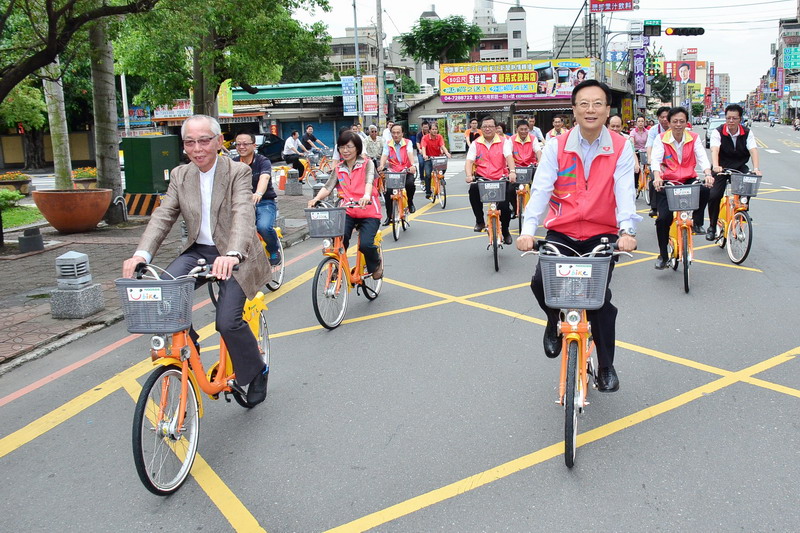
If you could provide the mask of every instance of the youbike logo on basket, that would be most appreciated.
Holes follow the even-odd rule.
[[[690,188],[677,188],[673,189],[673,191],[674,196],[682,196],[691,195],[692,193],[692,189]]]
[[[160,287],[150,287],[148,288],[127,288],[127,296],[129,301],[162,301],[162,293]]]
[[[756,176],[744,176],[743,178],[743,182],[746,183],[753,184],[758,183],[760,177]]]
[[[591,278],[592,269],[592,265],[588,264],[576,264],[558,263],[556,266],[556,277],[563,278]]]
[[[498,183],[486,183],[484,187],[487,190],[499,189],[500,188],[500,184]]]
[[[329,218],[330,213],[328,212],[311,212],[310,215],[312,220],[329,220],[330,216]]]

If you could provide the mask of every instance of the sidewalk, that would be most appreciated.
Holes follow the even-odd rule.
[[[133,254],[150,217],[132,217],[127,223],[117,226],[101,227],[91,232],[61,235],[45,223],[38,225],[45,241],[45,251],[21,255],[0,257],[0,306],[3,310],[0,320],[0,376],[24,361],[43,356],[73,340],[121,320],[122,316],[114,281],[120,274],[122,262]],[[93,282],[101,284],[105,300],[105,309],[85,319],[53,319],[50,310],[50,293],[57,285],[56,258],[69,251],[77,251],[88,255]],[[305,187],[303,196],[286,196],[278,190],[279,221],[282,225],[284,247],[289,247],[307,238],[304,210],[311,194],[310,188]],[[158,265],[165,266],[178,255],[181,247],[181,224],[176,223],[154,260]],[[5,242],[16,242],[23,228],[5,231]]]

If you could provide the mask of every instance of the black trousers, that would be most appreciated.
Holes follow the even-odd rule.
[[[302,177],[304,173],[305,169],[303,165],[300,161],[301,156],[297,154],[290,154],[286,155],[282,155],[285,162],[292,165],[294,169],[298,170],[298,177]]]
[[[414,180],[414,174],[406,173],[405,188],[408,198],[409,206],[414,205],[414,197],[416,190],[416,186]],[[392,202],[392,190],[387,188],[384,194],[385,205],[387,214],[387,218],[391,218]]]
[[[239,283],[233,277],[219,283],[219,295],[216,313],[216,329],[224,340],[228,348],[236,375],[236,381],[241,386],[246,386],[263,370],[264,364],[261,358],[257,341],[248,325],[242,317],[246,297]],[[215,259],[220,255],[215,246],[195,244],[174,260],[166,269],[173,276],[185,275],[196,266],[198,259],[205,259],[208,265],[212,265]],[[195,343],[199,338],[193,326],[190,330],[190,336]],[[198,280],[195,288],[205,285],[206,280]]]
[[[509,235],[509,225],[511,217],[511,199],[515,199],[515,191],[514,184],[506,181],[506,200],[502,202],[498,202],[497,206],[500,211],[500,215],[501,229],[504,236]],[[481,201],[477,182],[472,182],[469,187],[469,198],[472,209],[475,216],[476,224],[485,224],[485,219],[483,205]]]
[[[606,368],[613,365],[615,352],[615,324],[618,310],[611,302],[612,294],[610,288],[610,282],[616,260],[612,260],[608,275],[608,282],[604,304],[599,310],[587,311],[587,318],[591,324],[591,329],[596,348],[599,368]],[[599,235],[583,241],[576,241],[563,234],[550,230],[546,235],[547,240],[565,244],[581,254],[589,252],[598,245],[603,237],[609,238],[609,242],[616,242],[618,236],[613,234]],[[559,310],[547,307],[545,301],[543,283],[541,271],[538,264],[531,283],[532,291],[539,305],[546,314],[549,324],[557,324],[559,317]],[[574,255],[571,251],[565,248],[561,248],[561,253],[568,255]]]
[[[674,218],[674,212],[669,211],[666,193],[662,190],[655,193],[655,204],[658,214],[656,220],[656,230],[660,254],[663,259],[667,260],[667,249],[669,238],[669,230]],[[702,186],[700,192],[700,201],[699,208],[693,212],[693,223],[695,228],[702,226],[706,207],[709,202],[709,188]],[[686,182],[688,184],[696,182],[696,179],[691,179]]]
[[[378,252],[378,248],[374,243],[377,232],[380,226],[380,219],[372,218],[355,218],[348,215],[346,217],[343,243],[346,250],[349,246],[350,240],[353,230],[357,228],[360,233],[360,242],[359,251],[364,254],[365,259],[368,272],[373,273],[377,268],[380,262],[380,256]]]
[[[713,184],[709,194],[708,205],[708,209],[709,223],[710,227],[715,228],[717,223],[720,209],[720,202],[724,194],[726,186],[730,179],[729,176],[724,176],[720,177],[717,173],[713,173],[715,178],[714,184]],[[746,164],[741,167],[736,169],[742,172],[747,173],[749,170]]]

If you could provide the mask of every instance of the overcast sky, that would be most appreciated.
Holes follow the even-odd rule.
[[[628,20],[661,19],[663,29],[668,26],[703,26],[706,31],[705,35],[697,37],[661,37],[654,40],[656,47],[662,47],[667,60],[675,60],[678,48],[698,47],[698,60],[714,61],[716,73],[729,73],[731,78],[731,96],[734,101],[744,99],[747,93],[756,88],[759,78],[771,67],[770,44],[777,41],[779,18],[795,18],[798,0],[756,0],[748,4],[744,0],[640,0],[640,10],[614,13],[610,27],[613,31],[626,30]],[[552,26],[557,25],[572,25],[584,0],[524,0],[519,3],[527,12],[528,45],[531,50],[551,49],[552,45]],[[433,4],[438,15],[443,18],[452,15],[461,15],[471,22],[474,0],[432,2],[428,0],[382,0],[384,33],[388,36],[385,46],[393,36],[409,31],[422,12],[430,9]],[[305,22],[320,21],[326,23],[332,37],[344,36],[346,27],[353,27],[353,0],[329,0],[333,10],[328,13],[300,13],[299,18]],[[376,0],[355,0],[358,26],[373,25],[376,19]],[[517,4],[515,0],[494,1],[494,17],[499,22],[505,22],[508,9]],[[614,42],[624,37],[615,37]]]

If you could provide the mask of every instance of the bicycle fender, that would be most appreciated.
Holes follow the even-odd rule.
[[[204,413],[203,401],[202,400],[203,397],[199,385],[193,372],[189,371],[188,373],[190,384],[194,389],[196,397],[198,401],[198,407],[199,417],[202,418]],[[169,357],[162,357],[164,358],[159,358],[154,361],[154,365],[165,366],[175,366],[180,370],[182,367],[181,362],[177,359]]]

